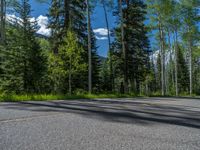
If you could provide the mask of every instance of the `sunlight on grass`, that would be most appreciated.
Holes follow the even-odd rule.
[[[137,96],[134,94],[91,94],[73,95],[60,95],[46,94],[36,95],[38,94],[28,95],[16,95],[0,94],[0,102],[12,102],[29,101],[42,101],[59,100],[65,100],[82,99],[88,99],[105,98],[132,98]]]
[[[67,100],[84,99],[90,99],[107,98],[130,98],[141,97],[145,97],[144,95],[126,94],[87,94],[71,95],[61,95],[47,94],[43,94],[23,95],[19,95],[11,94],[13,95],[5,94],[0,94],[0,102],[13,102],[30,101],[43,101],[60,100]],[[188,98],[191,97],[196,98],[200,98],[199,96],[194,95],[192,96],[187,96]],[[149,97],[157,97],[155,96],[161,97],[158,95],[152,95]],[[180,95],[180,97],[187,97],[184,95]]]

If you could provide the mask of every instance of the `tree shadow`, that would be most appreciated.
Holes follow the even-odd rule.
[[[71,101],[63,101],[41,102],[30,102],[8,103],[2,106],[7,109],[13,109],[30,111],[37,112],[50,112],[71,113],[81,115],[84,117],[101,120],[106,121],[133,124],[150,125],[161,124],[176,125],[180,126],[193,128],[200,129],[200,106],[171,105],[167,104],[151,103],[146,100],[136,101],[111,100],[73,100]]]
[[[172,99],[173,98],[177,100],[182,99],[192,100],[197,99],[195,100],[200,100],[200,96],[190,97],[192,96],[150,96],[150,98],[155,98],[153,99],[157,98],[161,99],[159,98],[168,98],[166,99],[171,98]]]

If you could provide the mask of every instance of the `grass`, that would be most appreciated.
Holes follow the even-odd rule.
[[[8,94],[0,94],[0,102],[14,102],[31,101],[43,101],[60,100],[67,100],[84,99],[89,99],[106,98],[129,98],[140,97],[144,97],[146,96],[131,94],[87,94],[69,95],[62,95],[44,94],[26,94],[22,95]],[[184,95],[179,95],[179,97],[197,98],[200,98],[200,97],[196,95],[192,96],[186,96],[183,94]],[[149,96],[150,97],[164,97],[160,95],[159,94],[157,95],[154,94]],[[163,96],[166,97],[171,97],[170,95],[168,96]]]
[[[182,92],[177,95],[179,96],[176,96],[176,93],[172,92],[168,92],[170,93],[164,96],[162,96],[161,92],[159,91],[155,91],[157,92],[153,92],[148,96],[150,97],[185,97],[196,98],[200,98],[200,95],[193,93],[191,96],[189,92]]]
[[[42,101],[59,100],[66,100],[83,99],[87,99],[104,98],[132,98],[137,96],[134,94],[90,94],[70,95],[59,95],[47,94],[43,94],[23,95],[19,95],[11,94],[13,95],[4,94],[0,94],[0,102],[13,102],[30,101]]]

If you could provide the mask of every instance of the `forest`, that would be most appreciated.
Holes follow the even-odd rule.
[[[29,0],[0,0],[0,95],[28,95],[41,94],[64,95],[97,94],[123,94],[139,96],[191,96],[200,95],[200,25],[199,21],[200,17],[200,0],[34,0],[38,3],[48,3],[48,27],[52,33],[48,36],[41,35],[36,32],[38,29],[38,22],[32,18],[32,11],[38,11],[32,9],[31,5]],[[91,23],[93,18],[91,17],[97,5],[103,8],[104,19],[106,23],[108,51],[107,56],[103,57],[99,55],[98,50],[97,40]],[[115,21],[115,28],[111,27],[109,20],[108,13],[112,14]],[[18,17],[12,18],[7,18],[13,13]]]

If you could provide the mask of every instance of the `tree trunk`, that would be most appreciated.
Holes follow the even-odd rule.
[[[87,8],[87,14],[88,20],[87,18],[88,33],[88,64],[89,62],[88,69],[88,89],[89,93],[92,93],[92,63],[91,56],[92,58],[91,53],[91,27],[90,12],[90,7],[89,0],[86,0]]]
[[[109,52],[110,56],[110,75],[111,87],[111,91],[113,91],[114,85],[114,79],[113,70],[113,66],[112,57],[113,53],[111,49],[111,42],[110,35],[109,26],[107,13],[106,9],[105,0],[102,0],[102,3],[104,11],[105,18],[107,30],[108,31],[107,35],[108,39]]]
[[[127,58],[126,60],[127,56],[125,47],[124,32],[124,24],[123,13],[122,4],[122,0],[119,0],[119,7],[121,22],[121,35],[122,49],[123,53],[124,65],[124,92],[127,93],[128,91],[128,83],[127,68]]]
[[[171,38],[169,30],[168,31],[168,39],[170,54],[170,69],[171,79],[173,87],[174,87],[174,72],[173,63],[172,54],[173,52],[172,51]]]
[[[160,42],[161,57],[161,82],[162,96],[164,96],[166,91],[165,88],[166,90],[165,85],[165,57],[164,46],[164,42],[163,31],[161,23],[159,21],[159,26],[160,40],[161,44]]]
[[[71,23],[70,9],[70,0],[65,0],[64,3],[65,14],[64,17],[64,26],[66,30],[70,27],[72,22]]]
[[[192,96],[193,90],[193,83],[192,76],[193,78],[192,71],[192,50],[191,45],[190,43],[189,50],[189,67],[190,81],[190,96]]]
[[[189,40],[189,69],[190,83],[190,96],[192,96],[193,90],[193,81],[192,76],[193,78],[192,69],[192,43],[190,38]],[[188,30],[189,31],[190,31],[189,27]]]
[[[2,45],[5,41],[5,13],[6,5],[5,0],[0,0],[0,42]]]
[[[176,95],[177,97],[179,93],[178,88],[178,59],[177,57],[178,53],[177,55],[178,51],[178,36],[177,38],[178,34],[177,36],[177,30],[175,30],[175,37],[174,41],[175,47],[175,83],[176,91]]]
[[[71,83],[72,83],[71,74],[72,65],[71,62],[72,64],[72,59],[70,55],[70,64],[69,68],[70,66],[69,75],[69,84],[68,82],[69,86],[69,93],[71,96],[72,92]]]

